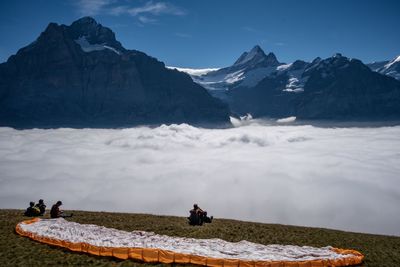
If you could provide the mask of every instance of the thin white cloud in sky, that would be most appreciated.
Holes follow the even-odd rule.
[[[156,23],[157,21],[156,19],[147,17],[148,16],[138,16],[138,20],[142,23],[146,24],[151,23]]]
[[[96,15],[102,12],[104,8],[114,2],[113,0],[78,0],[77,2],[76,0],[76,5],[78,8],[78,12],[82,15],[90,15],[88,16]]]
[[[145,5],[137,7],[127,9],[126,12],[133,16],[144,14],[159,15],[163,14],[176,15],[181,16],[186,14],[183,10],[171,4],[163,2],[156,2],[150,1],[145,4]]]
[[[108,13],[115,16],[118,16],[126,13],[128,8],[130,7],[123,5],[121,6],[117,6],[109,8]]]
[[[217,218],[229,218],[263,222],[324,227],[363,232],[400,235],[400,214],[397,207],[400,202],[400,126],[375,128],[322,128],[311,126],[271,126],[251,123],[244,126],[228,129],[203,129],[185,125],[162,126],[155,128],[141,127],[126,129],[61,129],[49,130],[37,129],[20,131],[8,128],[0,128],[0,208],[26,208],[29,202],[44,198],[49,206],[59,199],[63,201],[65,209],[120,211],[185,216],[193,203],[197,202]]]
[[[81,15],[110,15],[114,16],[127,15],[131,16],[135,18],[144,24],[157,22],[159,17],[163,15],[183,16],[186,15],[186,11],[179,7],[167,2],[148,1],[141,5],[137,5],[137,2],[132,2],[128,5],[126,1],[108,0],[77,0],[76,4],[78,11]]]

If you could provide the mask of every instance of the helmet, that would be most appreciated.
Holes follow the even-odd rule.
[[[199,207],[197,206],[199,205],[195,204],[193,206],[195,209]]]
[[[39,202],[41,204],[43,204],[44,200],[42,199],[40,199]]]
[[[59,202],[58,200],[56,204],[58,205],[62,205],[62,201],[59,200]]]
[[[30,206],[34,206],[35,204],[35,203],[31,201],[30,204]]]

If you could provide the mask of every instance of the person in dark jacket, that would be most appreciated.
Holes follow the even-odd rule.
[[[30,205],[25,212],[24,215],[27,216],[31,217],[38,216],[40,215],[40,211],[39,208],[36,207],[34,202],[30,202]]]
[[[207,216],[207,212],[203,210],[196,204],[194,204],[193,207],[193,209],[188,212],[190,212],[190,216],[188,218],[190,226],[191,225],[201,225],[204,223],[211,223],[213,219],[213,216],[209,217]]]
[[[46,205],[44,204],[44,200],[42,199],[40,199],[38,203],[34,206],[38,208],[39,208],[40,212],[40,216],[43,216],[45,213]]]
[[[51,218],[60,218],[63,212],[60,209],[60,205],[61,207],[62,203],[61,201],[57,201],[57,203],[52,206],[50,213]]]
[[[61,207],[62,203],[61,201],[57,201],[57,203],[52,206],[50,213],[51,218],[60,218],[72,217],[73,214],[68,215],[66,214],[61,210],[60,209],[60,205]]]
[[[204,212],[198,205],[199,204],[194,204],[193,207],[193,212],[194,212],[200,215]]]

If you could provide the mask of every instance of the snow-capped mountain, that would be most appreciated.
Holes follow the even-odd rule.
[[[269,116],[274,117],[285,117],[294,116],[305,119],[391,119],[400,117],[400,82],[381,74],[372,71],[359,60],[346,58],[340,54],[322,60],[318,58],[310,63],[297,61],[292,64],[281,65],[278,71],[266,77],[253,88],[239,88],[229,91],[231,109],[240,114],[250,113],[255,117]]]
[[[386,75],[390,76],[398,80],[400,80],[400,56],[397,57],[390,61],[375,62],[368,64],[367,64],[372,70],[380,73]]]
[[[272,53],[266,55],[259,46],[255,46],[251,51],[243,53],[232,66],[208,72],[202,75],[191,74],[193,80],[208,89],[210,93],[228,103],[233,112],[240,115],[251,114],[255,117],[286,117],[293,116],[310,119],[387,119],[400,117],[400,82],[381,74],[397,77],[400,57],[389,62],[380,62],[368,67],[359,60],[347,58],[339,53],[325,59],[317,58],[310,62],[298,60],[288,64],[280,63]],[[373,66],[379,73],[370,71]]]
[[[189,74],[193,80],[207,89],[215,96],[219,97],[226,100],[228,91],[243,87],[248,88],[254,87],[262,80],[267,77],[282,74],[287,74],[288,78],[285,89],[289,92],[299,92],[303,91],[303,87],[306,80],[301,77],[306,67],[309,63],[299,60],[289,64],[280,63],[274,54],[270,53],[266,55],[260,47],[257,45],[248,52],[244,52],[235,62],[232,66],[218,69],[195,69],[170,67]]]
[[[279,62],[274,54],[272,53],[265,54],[259,45],[255,45],[250,51],[242,53],[242,54],[231,66],[217,69],[194,69],[186,68],[168,67],[187,73],[192,77],[193,81],[201,85],[209,91],[214,96],[226,102],[229,102],[228,92],[236,88],[243,87],[254,87],[263,79],[268,76],[277,71],[279,66],[285,67],[285,64]]]
[[[25,128],[30,127],[122,127],[143,124],[176,123],[208,124],[219,123],[229,123],[229,107],[219,100],[212,97],[204,88],[193,82],[188,75],[178,71],[167,69],[164,64],[140,51],[126,49],[116,40],[113,32],[88,16],[74,22],[69,26],[50,23],[36,41],[21,49],[4,63],[0,64],[0,125]]]
[[[233,88],[242,86],[246,87],[250,87],[254,86],[265,77],[274,71],[276,71],[277,66],[281,65],[281,64],[273,53],[266,55],[259,45],[255,45],[249,52],[245,52],[235,61],[233,65],[213,71],[211,71],[203,75],[192,75],[193,80],[211,91],[218,90],[228,90]]]

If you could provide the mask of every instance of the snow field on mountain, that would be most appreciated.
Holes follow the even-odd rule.
[[[76,40],[75,41],[76,43],[80,45],[81,49],[85,52],[100,51],[106,49],[108,49],[114,52],[119,55],[122,53],[118,51],[118,50],[114,48],[104,44],[90,44],[87,40],[85,36],[82,36]]]

